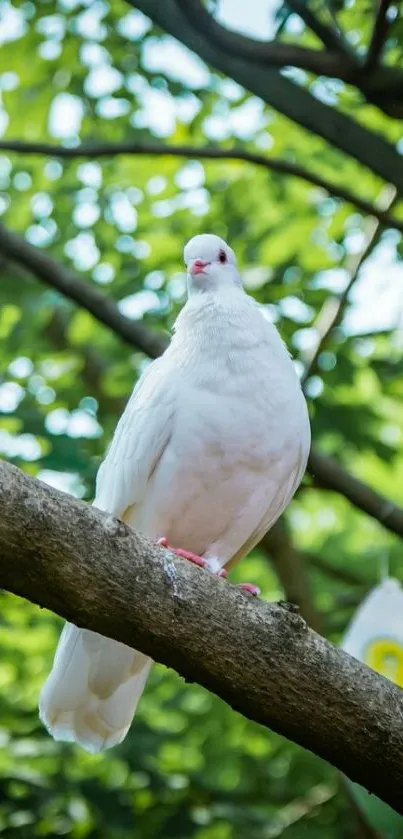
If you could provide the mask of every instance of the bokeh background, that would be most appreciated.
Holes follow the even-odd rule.
[[[296,163],[374,203],[395,199],[395,219],[403,219],[394,191],[372,172],[281,114],[211,67],[122,0],[45,0],[3,1],[0,12],[0,213],[5,226],[116,302],[124,314],[167,337],[186,296],[182,245],[197,232],[213,232],[226,238],[236,250],[246,286],[278,326],[302,375],[317,346],[328,308],[341,302],[337,325],[326,338],[305,382],[315,446],[393,502],[402,502],[403,347],[402,240],[399,230],[378,224],[353,205],[304,180],[240,160],[201,160],[196,148],[237,149]],[[241,717],[211,694],[156,664],[129,736],[119,748],[94,758],[74,747],[54,743],[37,720],[38,693],[50,667],[61,623],[57,617],[3,592],[0,623],[0,834],[19,838],[69,836],[79,839],[272,839],[331,839],[376,836],[358,813],[336,771],[307,752]],[[96,471],[133,384],[149,360],[27,268],[0,248],[0,455],[33,476],[90,502]],[[309,474],[277,530],[231,574],[233,580],[255,579],[266,599],[292,598],[315,627],[337,645],[360,600],[385,572],[403,579],[400,538]],[[283,36],[303,45],[317,42],[299,16],[268,0],[227,0],[219,5],[219,20],[227,26],[257,38],[273,37],[281,24]],[[284,73],[321,100],[385,137],[401,153],[401,123],[362,99],[355,87],[290,68]],[[196,150],[187,156],[134,154],[61,158],[54,152],[31,154],[6,148],[11,140],[51,143],[77,149],[80,143],[186,144]],[[362,0],[333,4],[348,39],[360,54],[368,41],[373,5]],[[400,61],[399,22],[396,18],[387,60]]]

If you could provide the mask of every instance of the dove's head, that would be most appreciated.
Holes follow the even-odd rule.
[[[189,295],[198,292],[210,292],[226,288],[243,287],[237,267],[235,254],[226,242],[218,236],[210,234],[203,234],[196,236],[189,240],[184,249],[184,260],[187,268],[188,286]]]

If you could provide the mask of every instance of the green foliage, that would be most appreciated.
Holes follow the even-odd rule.
[[[11,596],[2,595],[0,639],[0,833],[22,839],[68,835],[77,839],[156,839],[269,839],[284,834],[288,839],[356,837],[357,819],[333,768],[240,716],[205,691],[156,665],[128,738],[120,747],[98,758],[50,740],[37,719],[37,695],[49,669],[60,626],[59,619]],[[168,332],[185,298],[182,245],[197,232],[214,231],[234,244],[248,289],[267,309],[296,358],[316,340],[313,324],[328,295],[345,287],[349,254],[363,246],[364,218],[354,209],[305,182],[236,161],[198,162],[196,150],[193,160],[127,155],[88,160],[0,153],[0,211],[5,224],[66,265],[153,328]],[[9,38],[2,46],[0,68],[2,137],[70,144],[128,140],[200,145],[218,140],[225,149],[237,145],[298,162],[373,201],[381,191],[379,179],[257,101],[232,82],[209,69],[122,1],[56,0],[5,4]],[[146,361],[90,316],[4,259],[0,264],[0,454],[28,472],[90,501],[96,471],[128,394]],[[401,504],[402,368],[396,297],[382,266],[401,262],[401,238],[386,232],[376,253],[383,288],[365,269],[341,328],[333,332],[307,388],[315,443],[373,486]],[[323,616],[326,633],[337,644],[364,591],[378,580],[382,557],[389,556],[390,573],[402,579],[400,542],[331,492],[320,491],[307,480],[287,514],[294,543],[303,551],[314,603]],[[361,105],[351,88],[321,80],[316,90],[392,141],[398,141],[402,128],[372,107]],[[259,549],[232,573],[233,580],[255,579],[267,600],[284,597],[268,557]],[[356,3],[334,3],[344,27],[356,30],[359,43],[368,37],[367,17]],[[361,577],[362,586],[349,582],[349,573]],[[311,43],[311,37],[303,30],[300,43]]]

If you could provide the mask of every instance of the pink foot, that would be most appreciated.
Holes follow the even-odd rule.
[[[172,552],[177,556],[186,559],[199,567],[203,568],[208,569],[208,564],[206,560],[199,556],[189,551],[180,548],[176,549],[171,547]]]
[[[179,548],[174,548],[170,546],[165,536],[157,540],[158,545],[165,548],[169,550],[177,556],[186,559],[199,567],[209,570],[209,566],[208,561],[192,552]],[[222,577],[226,577],[227,573],[225,569],[221,569],[217,575]]]
[[[253,584],[246,583],[242,583],[237,586],[251,595],[256,596],[260,595],[260,588]]]

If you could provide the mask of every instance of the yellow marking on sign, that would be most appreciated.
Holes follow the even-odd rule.
[[[367,646],[364,657],[364,663],[371,668],[385,677],[392,681],[400,687],[403,687],[403,645],[389,637],[384,639],[375,639]]]

